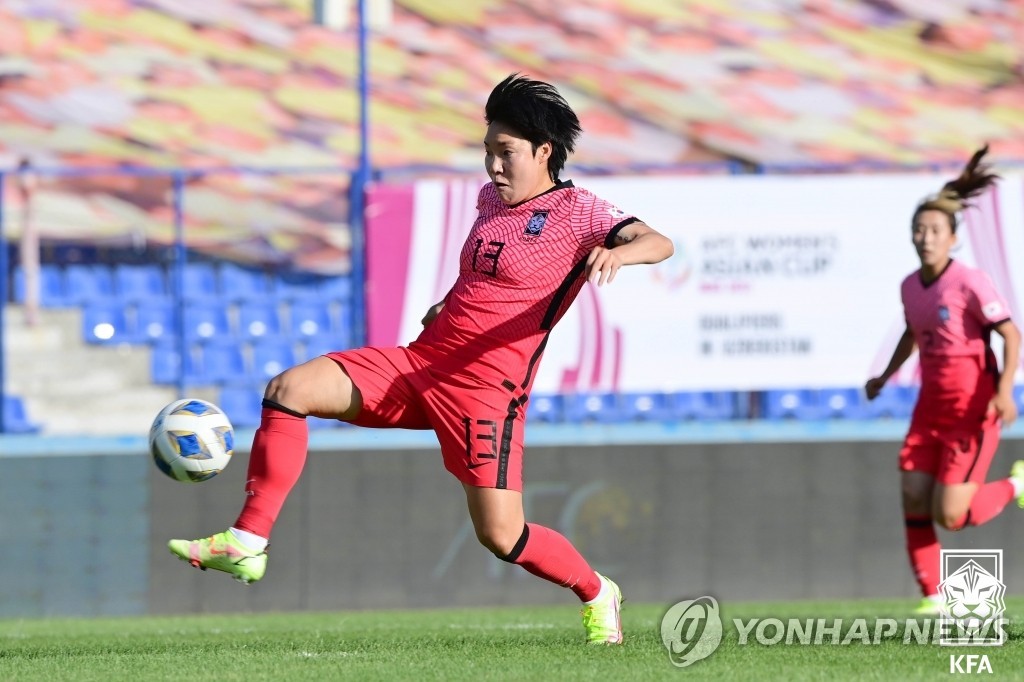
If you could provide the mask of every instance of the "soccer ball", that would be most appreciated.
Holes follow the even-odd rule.
[[[167,476],[181,482],[200,482],[210,479],[224,469],[230,461],[234,446],[234,435],[233,428],[224,412],[212,403],[197,399],[184,399],[173,402],[162,409],[155,418],[149,433],[150,452],[158,469]]]

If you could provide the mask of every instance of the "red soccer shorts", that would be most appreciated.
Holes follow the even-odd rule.
[[[406,347],[386,348],[372,347],[326,354],[344,368],[362,395],[363,405],[361,412],[351,423],[362,427],[377,428],[432,429],[437,435],[446,469],[466,485],[522,491],[522,469],[526,397],[521,388],[510,383],[489,385],[484,381],[463,377],[454,377],[439,371],[428,361]]]
[[[982,485],[985,481],[1000,439],[1000,423],[994,419],[987,419],[975,428],[947,429],[928,428],[912,422],[899,456],[899,468],[903,471],[918,471],[931,474],[939,484],[950,485],[971,482]]]

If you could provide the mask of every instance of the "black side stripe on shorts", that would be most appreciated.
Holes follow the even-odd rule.
[[[495,487],[499,489],[507,489],[507,472],[515,420],[517,416],[519,406],[526,401],[526,395],[519,399],[514,399],[510,401],[507,414],[503,424],[501,442],[498,457],[498,467],[497,478]]]
[[[965,483],[970,481],[971,475],[980,457],[984,444],[984,428],[979,431],[977,446],[972,463],[963,482]]]

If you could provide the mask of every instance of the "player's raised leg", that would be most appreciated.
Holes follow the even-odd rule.
[[[623,639],[620,615],[622,596],[618,586],[613,581],[596,573],[569,540],[555,530],[536,524],[525,522],[521,493],[515,490],[477,487],[464,483],[471,518],[479,541],[490,551],[505,561],[519,565],[532,574],[572,590],[585,605],[582,612],[587,641],[594,644],[620,644]]]
[[[270,381],[265,393],[261,421],[254,438],[249,461],[245,501],[242,511],[232,528],[207,538],[194,540],[172,540],[167,544],[173,554],[199,568],[224,571],[246,584],[263,578],[267,561],[266,549],[272,529],[288,495],[300,476],[306,460],[308,443],[307,415],[348,420],[355,418],[362,408],[362,395],[340,363],[326,357],[319,357],[284,372]]]

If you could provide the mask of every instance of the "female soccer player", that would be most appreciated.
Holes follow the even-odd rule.
[[[1000,438],[1000,424],[1010,425],[1018,415],[1012,394],[1014,375],[1019,363],[1020,332],[1011,320],[1008,307],[986,274],[954,260],[950,253],[957,240],[957,214],[965,208],[968,199],[980,193],[997,179],[982,162],[988,146],[975,153],[959,177],[947,183],[938,195],[919,204],[912,217],[912,240],[922,265],[903,280],[901,291],[907,326],[885,371],[865,384],[867,399],[875,399],[886,382],[918,347],[920,355],[922,389],[899,458],[907,547],[911,565],[924,597],[916,612],[923,615],[938,613],[941,599],[938,593],[940,548],[933,523],[951,530],[980,525],[996,517],[1014,497],[1024,507],[1024,461],[1015,462],[1008,479],[984,483]],[[989,340],[993,330],[1004,338],[1003,369],[1001,376]]]
[[[622,265],[661,262],[673,253],[672,241],[609,203],[558,177],[581,131],[577,117],[555,87],[513,74],[496,86],[486,104],[485,167],[491,181],[478,194],[478,216],[462,249],[459,277],[444,299],[426,311],[421,335],[407,347],[361,349],[331,353],[292,368],[273,379],[266,389],[261,422],[252,446],[244,507],[233,528],[196,541],[170,540],[170,552],[198,567],[224,571],[247,583],[261,579],[267,566],[266,544],[284,501],[303,469],[308,443],[306,416],[333,418],[368,427],[435,430],[446,468],[463,483],[470,516],[480,542],[495,555],[542,578],[571,589],[584,602],[583,621],[589,643],[621,644],[620,589],[608,578],[598,575],[566,538],[554,530],[524,520],[521,475],[526,404],[548,336],[586,282],[610,284]]]

